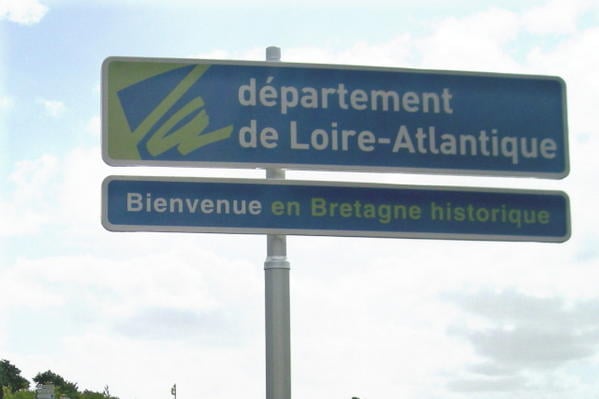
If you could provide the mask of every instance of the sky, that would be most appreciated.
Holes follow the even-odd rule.
[[[264,270],[266,239],[264,235],[110,232],[101,227],[101,182],[108,175],[264,178],[264,170],[145,167],[110,167],[101,160],[100,65],[109,55],[263,61],[266,46],[280,46],[283,61],[317,63],[560,76],[567,84],[570,174],[562,180],[385,173],[349,173],[287,170],[287,179],[560,190],[570,195],[573,236],[565,243],[500,242],[288,236],[291,294],[292,396],[298,398],[424,399],[591,398],[599,393],[599,224],[597,179],[599,138],[596,131],[599,55],[599,2],[590,0],[472,1],[368,1],[253,1],[225,0],[213,3],[188,0],[0,0],[0,347],[0,358],[13,362],[27,379],[48,368],[83,388],[101,392],[106,384],[121,399],[165,399],[176,382],[178,398],[264,398]]]

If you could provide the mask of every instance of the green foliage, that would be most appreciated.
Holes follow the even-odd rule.
[[[20,369],[13,365],[7,360],[0,360],[0,387],[8,387],[12,392],[16,392],[24,389],[28,389],[30,384],[29,381],[24,378],[20,375],[21,371]]]
[[[81,396],[80,395],[77,384],[75,383],[70,382],[66,381],[66,383],[61,387],[57,388],[58,397],[60,397],[60,395],[65,395],[70,398],[73,399],[77,399]]]
[[[56,387],[62,387],[66,382],[63,377],[55,373],[50,370],[48,370],[42,373],[38,373],[32,380],[38,384],[52,384]]]
[[[35,393],[34,391],[24,390],[18,390],[20,391],[13,392],[9,391],[5,392],[4,399],[35,399]]]
[[[119,399],[110,394],[108,386],[105,386],[103,393],[86,390],[80,393],[77,383],[70,382],[54,372],[47,370],[36,375],[32,380],[37,384],[50,384],[54,385],[54,394],[57,399],[63,395],[73,399]],[[35,390],[28,391],[30,384],[28,380],[20,376],[21,371],[7,360],[2,360],[0,363],[0,399],[36,399],[36,395]]]
[[[39,384],[53,384],[55,388],[55,397],[60,398],[61,395],[65,395],[71,399],[79,399],[80,395],[77,384],[66,380],[61,376],[49,370],[42,373],[38,373],[33,379],[33,381]]]
[[[80,399],[106,399],[104,395],[101,393],[88,390],[84,390],[82,394],[81,392]]]
[[[80,394],[79,399],[118,399],[118,398],[111,395],[108,386],[105,386],[103,393],[88,390],[82,391],[84,392]]]

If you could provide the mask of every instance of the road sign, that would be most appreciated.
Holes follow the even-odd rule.
[[[481,240],[565,242],[570,236],[569,202],[565,193],[552,191],[496,190],[492,189],[381,185],[353,183],[326,183],[291,181],[226,179],[206,179],[112,176],[103,182],[103,225],[111,231],[156,231],[312,235]]]
[[[102,74],[103,156],[106,162],[114,166],[131,165],[279,168],[432,173],[563,178],[569,172],[565,87],[561,79],[554,77],[481,73],[427,71],[400,69],[279,63],[132,58],[113,57],[104,61]]]

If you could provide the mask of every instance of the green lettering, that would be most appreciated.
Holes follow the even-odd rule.
[[[285,211],[285,206],[283,202],[279,201],[274,201],[271,205],[271,213],[276,216],[280,216],[284,215]]]
[[[391,206],[389,205],[383,204],[378,206],[378,219],[380,223],[387,224],[391,221]]]
[[[326,200],[322,198],[312,198],[311,201],[311,215],[314,216],[319,217],[326,216],[327,212],[326,207]]]
[[[538,212],[538,219],[540,224],[548,224],[550,221],[550,213],[547,211],[543,210]]]

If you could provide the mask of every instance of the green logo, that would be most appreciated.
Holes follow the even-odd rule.
[[[183,156],[209,144],[228,139],[233,131],[233,124],[211,131],[209,116],[205,108],[204,99],[190,90],[208,69],[208,65],[186,65],[166,63],[131,62],[113,61],[108,65],[108,153],[112,159],[125,160],[141,160],[143,152],[145,159],[159,156],[174,149]]]

